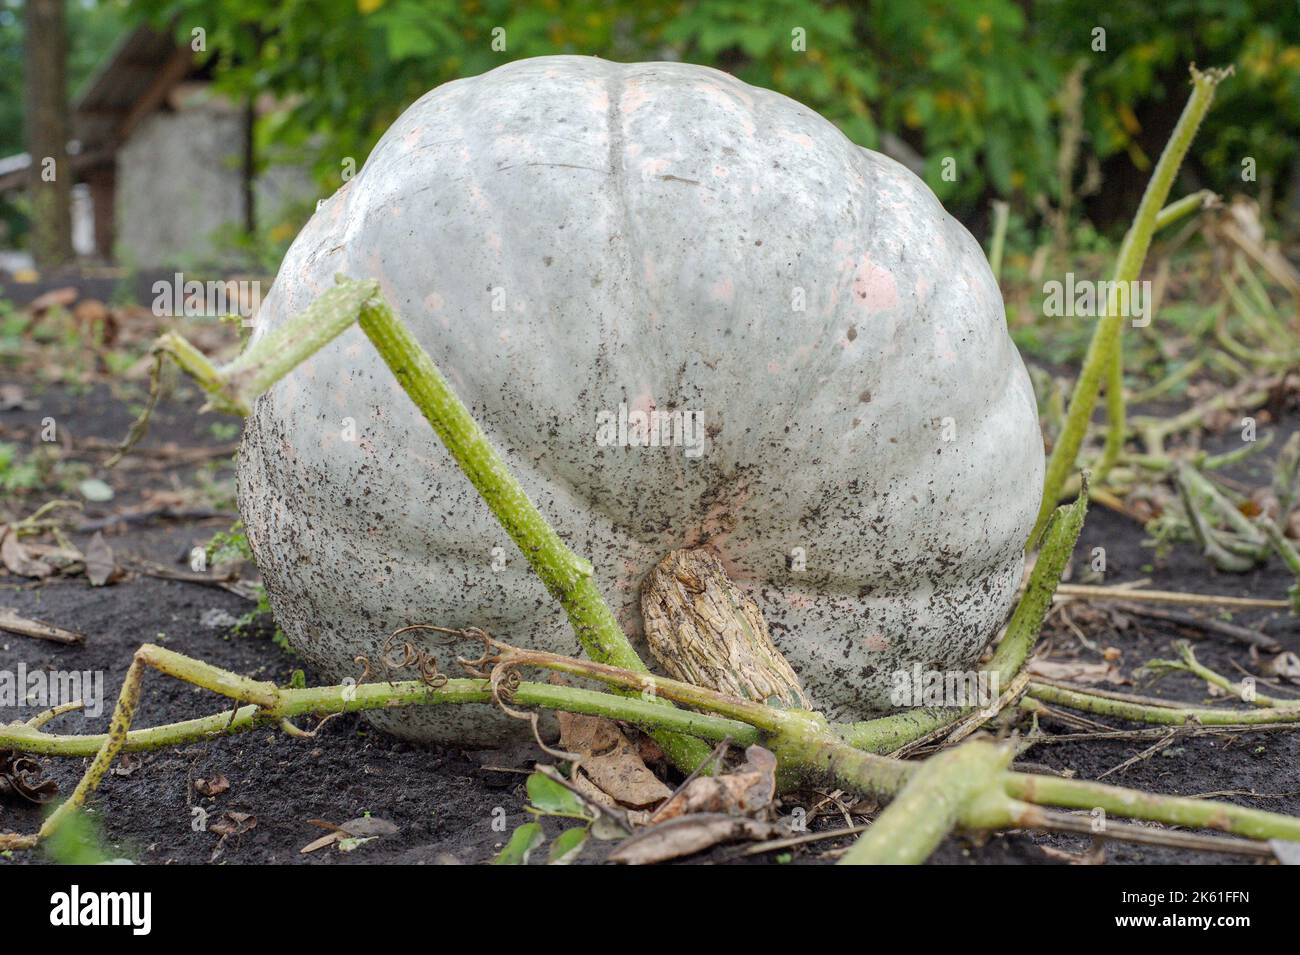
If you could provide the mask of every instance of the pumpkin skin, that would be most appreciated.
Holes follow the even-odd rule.
[[[1006,328],[1000,293],[978,244],[909,170],[851,142],[826,120],[797,102],[708,68],[676,63],[620,64],[566,55],[520,61],[428,92],[388,129],[359,173],[320,208],[295,241],[258,316],[256,340],[331,287],[335,273],[372,279],[454,386],[531,497],[574,551],[592,559],[601,589],[645,660],[637,593],[644,575],[671,549],[707,544],[758,603],[813,704],[834,719],[858,719],[888,711],[895,671],[970,669],[1013,603],[1042,486],[1043,452],[1031,384]],[[326,680],[356,678],[391,630],[415,622],[482,627],[508,642],[572,654],[581,652],[566,619],[359,330],[353,327],[260,398],[247,424],[239,466],[240,507],[281,628]],[[489,745],[522,730],[487,705],[454,705],[371,714],[380,725],[407,738]],[[699,457],[680,447],[628,447],[598,443],[597,417],[623,407],[697,412],[707,434]]]

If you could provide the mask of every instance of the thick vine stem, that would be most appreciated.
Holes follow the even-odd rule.
[[[981,741],[974,741],[930,757],[914,772],[895,798],[840,860],[841,865],[922,864],[966,813],[986,819],[1000,810],[1005,814],[1007,799],[998,785],[998,778],[1009,764],[1014,754],[1014,747]]]
[[[373,281],[342,283],[324,293],[279,329],[249,348],[231,363],[219,368],[185,338],[173,332],[164,333],[156,340],[152,350],[156,361],[151,373],[149,397],[143,412],[133,424],[126,439],[106,463],[107,468],[115,466],[145,434],[149,420],[160,396],[161,359],[168,356],[199,385],[208,397],[208,406],[247,418],[254,400],[278,380],[340,334],[355,321],[362,302],[378,292],[378,283]]]
[[[275,726],[285,719],[414,706],[492,703],[492,691],[486,679],[451,679],[436,689],[418,680],[278,690],[278,702],[272,709],[249,705],[167,725],[129,730],[120,752],[152,751]],[[514,691],[511,698],[518,704],[630,721],[652,730],[663,729],[717,742],[729,738],[737,745],[748,745],[760,741],[761,732],[749,724],[708,713],[691,712],[633,698],[623,698],[581,688],[557,686],[524,681]],[[0,725],[0,749],[12,749],[35,754],[70,757],[93,756],[102,747],[110,734],[65,735],[39,731],[28,724]]]
[[[1198,677],[1208,683],[1230,693],[1236,697],[1257,707],[1266,708],[1280,707],[1284,709],[1289,707],[1300,710],[1300,702],[1293,703],[1260,693],[1248,693],[1245,685],[1233,681],[1200,663],[1188,641],[1179,641],[1174,645],[1181,657],[1180,661],[1162,660],[1151,660],[1146,665],[1147,670],[1158,672],[1164,670],[1182,670]]]
[[[1128,288],[1128,283],[1139,279],[1154,233],[1158,229],[1162,208],[1172,187],[1179,168],[1204,117],[1210,108],[1218,82],[1232,72],[1212,69],[1202,74],[1193,65],[1191,69],[1193,92],[1159,160],[1142,198],[1133,224],[1122,243],[1113,281]],[[1122,453],[1127,431],[1123,377],[1122,317],[1117,315],[1107,345],[1107,379],[1106,390],[1108,429],[1097,477],[1101,483]],[[1117,311],[1113,295],[1107,314]]]
[[[634,671],[648,672],[595,584],[591,563],[571,552],[524,491],[494,447],[428,355],[386,303],[376,296],[369,298],[360,308],[360,326],[390,369],[552,595],[561,604],[586,653],[594,660]],[[655,738],[675,765],[688,772],[700,766],[709,755],[708,747],[691,738],[659,734]]]
[[[1025,695],[1030,699],[1097,715],[1114,717],[1133,722],[1161,725],[1243,726],[1295,722],[1300,722],[1300,705],[1281,705],[1250,710],[1231,710],[1203,707],[1163,706],[1107,697],[1076,688],[1069,688],[1030,680]]]
[[[1281,531],[1276,522],[1265,514],[1256,519],[1267,540],[1296,578],[1296,582],[1288,589],[1292,614],[1300,615],[1300,553]]]
[[[1157,215],[1154,226],[1154,231],[1159,232],[1204,208],[1213,208],[1218,206],[1221,198],[1211,190],[1201,190],[1183,197],[1165,206]]]
[[[1073,470],[1106,374],[1109,428],[1097,479],[1100,484],[1119,456],[1127,430],[1123,393],[1120,343],[1123,319],[1114,294],[1110,295],[1105,314],[1098,321],[1068,408],[1066,423],[1049,457],[1038,519],[1028,542],[1031,548],[1036,544]],[[1145,191],[1133,223],[1122,244],[1114,274],[1115,286],[1137,280],[1149,249],[1159,215],[1173,185],[1176,173],[1211,103],[1216,86],[1230,72],[1219,70],[1200,71],[1192,69],[1193,91],[1160,158]]]
[[[55,811],[37,835],[0,835],[0,847],[27,848],[49,833],[92,792],[117,754],[125,750],[148,749],[284,722],[295,716],[394,706],[500,702],[497,680],[448,680],[435,687],[420,681],[350,685],[304,689],[281,689],[148,644],[133,657],[107,735],[59,737],[26,723],[0,727],[0,747],[60,755],[94,755],[72,797]],[[623,720],[649,729],[665,729],[702,739],[765,744],[777,755],[784,778],[810,782],[831,780],[841,787],[887,800],[905,791],[911,779],[928,766],[876,755],[849,746],[813,713],[772,708],[685,684],[592,662],[519,649],[496,643],[500,655],[474,662],[512,669],[526,664],[566,672],[645,694],[671,696],[705,710],[719,708],[751,718],[762,726],[708,712],[690,712],[659,705],[645,699],[548,684],[522,683],[510,687],[511,702]],[[1100,806],[1111,813],[1183,825],[1196,825],[1259,838],[1300,839],[1300,819],[1215,803],[1144,794],[1103,785],[1000,771],[961,800],[957,822],[965,828],[996,828],[1017,824],[1016,800],[1074,808]],[[143,671],[147,667],[251,704],[196,721],[132,732],[128,728],[138,702]],[[917,859],[936,829],[927,823],[927,836],[907,851]],[[979,739],[950,752],[978,753]]]
[[[1109,814],[1176,825],[1216,830],[1256,839],[1277,839],[1300,841],[1300,818],[1267,812],[1216,801],[1148,793],[1094,782],[1051,776],[1007,772],[1001,778],[1005,792],[1014,798],[1028,803],[1086,810],[1100,809]]]

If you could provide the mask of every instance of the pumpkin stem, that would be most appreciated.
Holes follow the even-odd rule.
[[[1100,465],[1094,478],[1100,485],[1122,450],[1127,431],[1121,340],[1123,319],[1119,289],[1128,290],[1139,277],[1176,174],[1212,101],[1218,83],[1232,73],[1231,69],[1201,71],[1191,68],[1193,91],[1158,162],[1122,244],[1107,299],[1105,312],[1096,325],[1068,410],[1066,423],[1049,457],[1038,518],[1028,540],[1027,549],[1034,549],[1074,468],[1105,377],[1109,427]],[[1162,214],[1165,224],[1192,210],[1193,204],[1184,207],[1176,203]]]

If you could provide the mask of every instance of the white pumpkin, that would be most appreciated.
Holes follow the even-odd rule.
[[[887,710],[897,671],[968,669],[1006,616],[1020,579],[1023,547],[1039,503],[1044,460],[1031,384],[1006,329],[1000,293],[977,243],[912,172],[856,144],[800,103],[709,68],[677,63],[618,64],[580,56],[528,59],[436,88],[409,108],[384,135],[360,172],[321,208],[296,239],[259,314],[256,339],[330,288],[336,273],[379,280],[384,294],[469,406],[535,502],[573,549],[593,561],[600,587],[644,657],[637,590],[652,565],[676,547],[708,544],[755,599],[813,703],[833,719],[859,719]],[[580,650],[564,616],[356,327],[262,397],[249,420],[239,464],[240,505],[279,623],[293,645],[331,681],[360,676],[357,653],[373,656],[390,630],[414,622],[483,627],[509,642],[574,654]],[[373,717],[400,736],[490,744],[516,727],[484,705],[398,710]],[[648,411],[683,413],[666,446],[624,446],[620,422]]]

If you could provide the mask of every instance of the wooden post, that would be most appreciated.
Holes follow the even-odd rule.
[[[72,172],[66,150],[68,138],[68,113],[66,97],[66,38],[64,16],[64,0],[28,0],[25,4],[25,138],[30,159],[29,184],[32,214],[31,250],[37,266],[43,268],[55,267],[70,261],[73,256],[71,236],[71,198]]]

